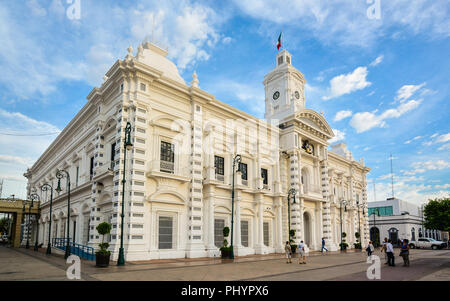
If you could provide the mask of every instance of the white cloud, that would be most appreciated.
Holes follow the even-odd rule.
[[[405,175],[414,175],[418,173],[423,173],[430,170],[443,170],[449,168],[450,168],[450,162],[448,162],[444,160],[437,160],[433,161],[429,160],[431,161],[419,162],[415,162],[412,164],[413,170],[409,171],[403,171],[404,176]]]
[[[232,42],[232,38],[230,37],[225,37],[222,39],[222,43],[224,44],[228,44]]]
[[[385,119],[396,118],[401,116],[407,112],[412,110],[418,107],[421,102],[422,101],[412,100],[408,102],[403,104],[402,104],[396,108],[387,110],[382,113],[383,114],[376,115],[376,112],[363,112],[354,114],[350,121],[350,125],[359,133],[367,131],[375,127],[385,127],[386,125]]]
[[[338,97],[345,94],[348,94],[355,91],[363,89],[371,85],[371,83],[366,80],[367,74],[368,74],[367,67],[357,67],[353,72],[346,74],[342,74],[333,78],[334,79],[330,80],[329,96],[325,96],[321,98],[326,100]]]
[[[435,185],[434,187],[438,189],[445,189],[450,188],[450,184],[445,184],[443,185]]]
[[[370,66],[376,66],[382,62],[384,58],[384,55],[379,55],[381,56],[378,56],[375,60],[370,63]]]
[[[244,1],[234,0],[235,5],[243,12],[251,17],[261,21],[261,25],[267,33],[269,39],[273,40],[275,28],[283,28],[285,33],[292,45],[298,44],[300,39],[304,39],[305,34],[311,35],[327,45],[341,44],[368,47],[374,43],[378,38],[390,35],[390,31],[401,29],[401,34],[422,34],[431,38],[442,39],[450,36],[450,22],[448,16],[448,9],[446,1],[423,0],[419,1],[381,1],[381,20],[374,20],[367,18],[367,9],[371,6],[364,1],[354,1],[338,0],[334,1],[300,0],[289,1],[288,5],[275,0],[250,0]],[[298,34],[300,28],[303,34]]]
[[[436,143],[441,143],[445,142],[450,141],[450,133],[448,133],[446,134],[440,135],[438,138],[437,136]]]
[[[425,82],[419,85],[405,85],[400,88],[397,92],[397,97],[396,95],[395,100],[400,101],[400,103],[402,103],[409,99],[414,93],[423,87],[423,86],[427,84]]]
[[[136,49],[138,44],[153,33],[153,38],[169,48],[169,56],[181,69],[209,59],[211,51],[219,41],[230,42],[219,33],[219,28],[228,15],[222,11],[218,14],[206,4],[193,3],[189,1],[139,1],[127,7],[113,2],[93,1],[82,5],[81,20],[76,22],[70,20],[65,16],[66,3],[59,0],[54,0],[43,9],[38,0],[29,0],[25,9],[15,2],[0,4],[0,71],[0,84],[4,84],[8,93],[16,99],[43,99],[57,91],[59,83],[66,80],[84,81],[91,85],[100,85],[104,74],[112,65],[117,58],[124,58],[127,48],[131,43]],[[19,9],[23,10],[24,17],[19,20],[14,14]],[[47,15],[44,23],[41,16]]]
[[[446,143],[448,144],[445,144],[438,148],[439,151],[446,150],[450,150],[450,143]]]
[[[343,110],[338,112],[337,112],[333,120],[335,121],[339,121],[348,117],[352,116],[352,111],[347,110]]]
[[[404,144],[408,144],[412,142],[413,141],[423,138],[423,136],[418,136],[414,137],[414,138],[409,140],[404,143]]]
[[[335,136],[331,139],[327,141],[331,144],[345,139],[345,132],[341,131],[337,129],[332,129]]]
[[[31,166],[34,162],[34,160],[30,158],[26,158],[17,156],[1,155],[0,156],[0,164],[11,164],[13,165],[18,164],[26,166]]]
[[[421,144],[428,146],[439,143],[444,143],[450,141],[450,133],[440,135],[437,133],[436,133],[431,136],[430,135],[430,140],[425,141]],[[442,146],[437,150],[444,150],[447,148],[447,144]]]
[[[32,12],[32,14],[37,16],[42,17],[47,15],[47,12],[45,8],[41,7],[37,1],[38,0],[28,0],[26,4]]]

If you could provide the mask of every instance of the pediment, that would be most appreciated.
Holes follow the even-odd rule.
[[[303,128],[309,131],[325,140],[331,139],[335,136],[331,128],[323,116],[314,111],[310,109],[304,109],[296,114],[296,120],[300,122]]]

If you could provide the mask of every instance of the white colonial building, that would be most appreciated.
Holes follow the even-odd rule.
[[[76,243],[97,247],[102,238],[95,229],[101,221],[112,223],[112,232],[108,239],[115,260],[120,246],[120,224],[124,163],[124,129],[128,121],[132,124],[132,150],[127,152],[126,161],[124,248],[126,260],[218,256],[223,242],[223,226],[231,226],[232,164],[235,154],[241,155],[240,171],[236,174],[234,206],[234,244],[236,256],[282,252],[284,243],[288,238],[288,214],[290,214],[291,229],[296,230],[295,241],[304,240],[311,250],[319,250],[323,236],[329,249],[337,250],[341,239],[341,224],[351,248],[356,240],[354,235],[361,228],[364,242],[369,236],[366,190],[366,174],[369,170],[362,161],[355,161],[343,143],[328,151],[328,142],[334,135],[323,115],[305,107],[305,80],[303,74],[293,67],[291,56],[285,49],[277,54],[275,67],[264,79],[265,90],[266,122],[219,101],[199,87],[199,81],[195,73],[189,86],[180,76],[174,63],[167,59],[167,51],[149,42],[140,45],[134,57],[131,45],[124,60],[118,60],[105,75],[103,85],[91,91],[86,104],[25,175],[28,179],[28,192],[37,191],[43,200],[39,234],[40,243],[47,243],[49,231],[52,237],[64,237],[68,217],[65,178],[61,194],[53,192],[52,229],[48,227],[50,218],[49,205],[50,194],[39,189],[45,182],[57,187],[56,171],[62,168],[70,173],[71,190],[70,235]],[[288,213],[288,190],[296,189],[295,202],[290,197],[292,212]],[[346,208],[341,210],[341,200],[346,200]]]

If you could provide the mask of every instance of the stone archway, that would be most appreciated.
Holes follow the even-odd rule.
[[[304,231],[303,240],[305,244],[309,247],[311,246],[312,242],[312,222],[310,214],[308,212],[304,212],[303,217],[303,225]]]

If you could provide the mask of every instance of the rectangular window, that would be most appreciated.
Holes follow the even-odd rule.
[[[261,168],[261,176],[263,180],[263,184],[267,185],[268,183],[268,173],[267,169]]]
[[[219,156],[215,156],[215,171],[216,175],[224,175],[224,158]]]
[[[174,163],[174,145],[170,143],[162,141],[161,142],[161,152],[160,159],[161,161],[170,162]]]
[[[173,239],[173,218],[171,217],[166,217],[160,216],[159,219],[159,249],[172,249],[173,247],[172,241]]]
[[[94,161],[94,157],[91,157],[90,160],[90,179],[91,181],[93,177]]]
[[[264,244],[265,246],[269,246],[269,222],[264,222],[263,225]]]
[[[141,91],[146,91],[146,85],[143,83],[141,83],[140,86]]]
[[[162,141],[161,142],[160,167],[160,171],[163,172],[174,173],[174,145],[170,143]]]
[[[248,235],[249,231],[248,226],[248,221],[241,220],[241,244],[246,247],[250,246],[249,245],[249,239]]]
[[[78,183],[79,179],[79,166],[77,166],[76,169],[76,185],[75,185],[77,188],[79,181]]]
[[[384,206],[386,207],[369,208],[368,211],[369,216],[375,213],[377,216],[379,211],[379,214],[380,216],[393,215],[393,207],[391,206]],[[377,210],[377,208],[378,209],[378,213]]]
[[[224,237],[223,234],[223,229],[225,226],[225,220],[223,219],[215,219],[214,222],[214,240],[215,246],[219,248],[223,246]]]
[[[244,180],[248,180],[247,175],[248,177],[247,172],[247,164],[243,163],[239,163],[239,170],[240,170],[242,174],[241,178]]]
[[[278,57],[278,65],[282,64],[283,62],[283,56],[279,56],[281,57]]]
[[[116,152],[115,151],[116,145],[115,141],[111,146],[111,153],[110,160],[113,161],[115,160],[115,156]]]

